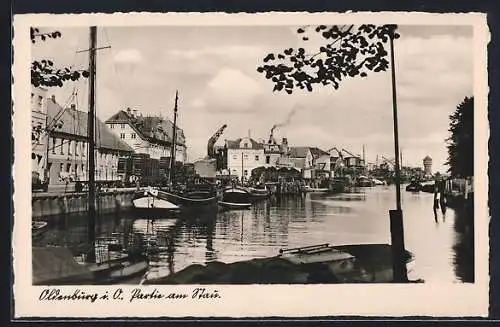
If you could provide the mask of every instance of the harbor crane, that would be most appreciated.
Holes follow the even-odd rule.
[[[341,150],[345,152],[353,157],[360,159],[361,159],[360,156],[356,155],[355,155],[347,150],[343,148]]]
[[[329,149],[328,148],[327,152],[330,153],[330,151],[334,150],[338,153],[339,157],[334,164],[334,172],[340,170],[342,173],[342,169],[344,158],[342,153],[343,152],[337,149],[339,148],[333,147]]]
[[[223,124],[209,139],[207,145],[207,158],[214,158],[215,155],[214,150],[214,146],[217,141],[223,133],[226,128],[227,128],[227,124]]]
[[[385,158],[387,157],[382,156],[382,160],[383,159],[387,162],[388,162],[393,165],[395,165],[395,164],[394,160],[390,159]]]

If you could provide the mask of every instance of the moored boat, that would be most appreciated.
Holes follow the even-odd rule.
[[[373,180],[365,176],[359,176],[357,180],[356,185],[359,187],[370,187],[374,186],[374,184]]]
[[[270,192],[266,187],[262,188],[254,187],[249,187],[247,188],[251,195],[251,197],[255,200],[264,199],[269,197],[270,196]]]
[[[328,190],[329,193],[341,193],[345,191],[348,185],[348,181],[344,178],[334,178],[330,180]]]
[[[327,244],[321,244],[310,246],[280,250],[278,257],[286,260],[296,265],[314,268],[314,277],[320,279],[332,274],[340,282],[348,283],[359,282],[382,283],[388,283],[393,281],[392,253],[391,245],[387,244],[355,244],[334,246]],[[404,260],[406,265],[414,260],[412,254],[406,251]]]
[[[406,186],[406,191],[413,192],[420,192],[422,188],[422,186],[419,182],[415,181],[411,181],[409,185]]]
[[[246,188],[237,186],[229,186],[223,190],[222,199],[223,202],[232,203],[242,203],[246,204],[252,202],[252,195],[250,191]]]
[[[44,221],[32,221],[32,237],[36,237],[35,238],[40,236],[46,231],[48,226],[48,222]]]
[[[158,198],[169,202],[175,205],[180,207],[201,206],[212,205],[216,205],[217,199],[216,194],[211,192],[205,191],[196,191],[188,192],[190,191],[182,192],[175,192],[160,189],[158,192]]]
[[[79,261],[75,258],[67,247],[33,247],[32,252],[33,280],[33,285],[96,285],[115,284],[119,282],[123,282],[145,274],[149,266],[147,259],[141,254],[133,254],[117,251],[113,258],[107,258],[101,261],[98,260],[94,263],[87,263],[83,261]]]
[[[169,217],[173,213],[179,210],[179,206],[172,203],[166,200],[158,198],[158,190],[146,190],[142,196],[138,196],[132,200],[134,208],[135,213],[138,215],[144,215],[148,217],[153,217],[151,216],[160,217]]]
[[[307,185],[303,187],[302,186],[301,190],[306,193],[325,193],[329,191],[329,188],[314,188]]]
[[[252,205],[252,203],[235,203],[220,201],[218,201],[218,205],[224,209],[230,210],[247,209],[251,207]]]

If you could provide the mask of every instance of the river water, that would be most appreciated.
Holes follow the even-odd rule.
[[[328,196],[320,194],[308,194],[302,197],[272,198],[256,204],[250,210],[230,211],[209,210],[186,212],[187,219],[151,219],[133,217],[128,213],[101,215],[99,221],[100,233],[155,240],[161,252],[153,256],[148,274],[150,278],[165,276],[178,271],[192,264],[204,264],[209,261],[216,260],[228,263],[237,261],[277,255],[279,249],[319,244],[390,243],[389,210],[395,208],[395,189],[391,186],[377,186],[372,188],[361,188],[358,193],[353,193]],[[408,277],[413,280],[420,279],[427,283],[438,282],[474,282],[474,258],[472,217],[468,217],[465,212],[448,208],[444,215],[440,211],[435,218],[432,208],[434,195],[426,193],[410,193],[402,190],[402,198],[406,249],[413,253],[415,259],[408,267]],[[37,244],[42,245],[49,244],[66,246],[73,248],[84,241],[87,235],[85,217],[71,216],[62,218],[51,224],[51,228]]]

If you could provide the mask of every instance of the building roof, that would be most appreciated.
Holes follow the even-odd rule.
[[[426,158],[425,156],[423,160],[428,161],[433,159],[431,157],[427,155]]]
[[[327,152],[323,150],[316,147],[311,147],[309,148],[314,158],[321,157],[319,156],[325,155],[329,156],[331,155]]]
[[[46,99],[47,107],[48,125],[55,121],[54,118],[59,118],[56,120],[64,122],[60,128],[53,129],[53,132],[68,134],[87,138],[87,131],[88,113],[83,111],[76,110],[75,108],[68,108],[64,109],[56,102],[51,98]],[[113,150],[117,150],[129,152],[133,152],[133,149],[126,143],[119,138],[100,120],[96,116],[96,127],[95,131],[96,141],[96,146],[99,148],[104,148]]]
[[[226,141],[227,147],[228,149],[262,149],[264,148],[262,143],[258,142],[251,138],[250,137],[251,147],[247,148],[241,148],[240,145],[240,144],[243,139],[244,138],[239,138],[235,140],[228,140]]]
[[[141,138],[152,143],[166,144],[170,144],[172,140],[173,124],[170,120],[154,116],[133,116],[129,111],[120,110],[106,121],[106,124],[129,124]],[[177,138],[177,144],[183,146],[185,145],[185,138],[184,131],[177,126],[176,128]]]
[[[306,158],[308,152],[310,148],[309,147],[301,146],[293,146],[295,147],[290,147],[289,151],[290,155],[290,157],[295,158]]]

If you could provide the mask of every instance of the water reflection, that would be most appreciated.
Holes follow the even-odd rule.
[[[152,219],[132,217],[129,213],[100,215],[100,233],[118,235],[125,245],[139,241],[152,247],[149,275],[154,278],[171,274],[193,264],[203,264],[216,260],[228,263],[249,259],[276,255],[281,248],[319,244],[390,243],[388,210],[393,209],[395,201],[394,188],[385,186],[363,189],[356,193],[328,196],[320,194],[309,194],[299,198],[289,197],[274,198],[258,203],[248,210],[221,211],[216,208],[209,210],[188,210],[176,219]],[[402,192],[406,248],[416,256],[408,275],[413,279],[423,279],[427,282],[474,282],[473,251],[472,210],[449,209],[436,223],[433,212],[433,194]],[[50,244],[67,246],[76,253],[86,238],[86,216],[73,215],[56,219],[51,224],[52,228],[38,241],[40,245]]]

